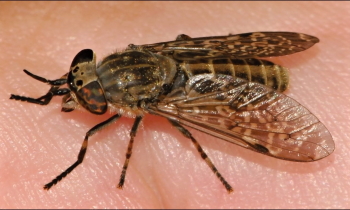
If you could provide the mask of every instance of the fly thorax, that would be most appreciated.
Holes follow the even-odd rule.
[[[128,51],[113,54],[105,58],[97,67],[97,74],[100,80],[107,99],[110,103],[116,107],[139,107],[140,102],[151,101],[157,98],[162,91],[163,85],[171,83],[176,73],[176,64],[172,59],[146,51],[128,50]]]
[[[90,112],[97,114],[104,114],[107,110],[107,101],[105,97],[104,92],[96,74],[96,59],[95,55],[93,51],[89,49],[85,49],[78,53],[73,60],[70,69],[67,80],[68,85],[71,91],[71,95],[74,100]],[[67,107],[71,101],[67,100]]]

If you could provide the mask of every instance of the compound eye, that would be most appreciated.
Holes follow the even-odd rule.
[[[77,91],[76,95],[78,99],[80,104],[86,109],[92,113],[97,114],[104,114],[107,110],[107,101],[104,94],[103,90],[100,85],[99,82],[95,81],[90,83],[89,83],[81,88],[81,89]]]

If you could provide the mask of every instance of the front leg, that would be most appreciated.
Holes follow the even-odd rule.
[[[70,93],[70,89],[66,88],[62,88],[60,89],[56,86],[52,86],[54,87],[51,87],[47,94],[35,99],[35,98],[28,97],[11,94],[10,99],[18,100],[27,102],[41,105],[45,105],[49,104],[49,103],[53,97],[54,96],[61,96]]]
[[[79,165],[83,162],[87,148],[88,144],[88,138],[94,134],[98,131],[111,124],[117,120],[122,116],[118,114],[116,114],[105,121],[98,124],[91,129],[87,132],[84,140],[79,153],[78,156],[77,161],[68,168],[54,179],[50,182],[45,185],[44,188],[45,190],[49,190],[53,185],[55,185],[65,177]]]
[[[24,69],[23,71],[28,75],[33,78],[41,82],[51,85],[51,87],[47,94],[35,99],[30,97],[22,96],[11,94],[10,99],[18,100],[41,105],[46,105],[50,102],[53,97],[53,96],[57,96],[66,95],[70,92],[70,89],[66,88],[62,88],[60,89],[59,87],[67,83],[67,74],[63,75],[60,79],[53,80],[49,80],[34,74]]]

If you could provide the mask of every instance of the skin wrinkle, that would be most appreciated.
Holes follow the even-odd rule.
[[[0,2],[1,13],[0,24],[0,46],[3,51],[0,55],[1,93],[0,158],[0,208],[209,208],[350,208],[349,192],[350,186],[350,161],[348,157],[350,150],[348,134],[350,109],[347,101],[350,91],[348,83],[350,72],[347,62],[350,58],[348,36],[349,2]],[[136,136],[123,190],[116,189],[125,158],[130,131],[134,119],[123,118],[90,138],[84,162],[62,181],[47,192],[41,188],[75,161],[86,132],[94,126],[110,117],[110,113],[100,116],[94,115],[81,109],[68,113],[60,113],[62,97],[54,97],[49,105],[42,106],[9,100],[10,93],[38,98],[48,90],[49,86],[34,80],[23,73],[24,67],[33,73],[51,80],[59,78],[68,71],[73,58],[81,49],[92,48],[99,60],[118,49],[125,49],[128,44],[146,44],[174,40],[176,36],[183,33],[192,37],[215,36],[256,31],[288,31],[305,33],[318,37],[320,42],[307,51],[293,55],[267,59],[290,69],[290,89],[285,93],[309,109],[330,130],[336,144],[336,150],[332,155],[320,161],[309,163],[297,163],[280,160],[250,151],[192,129],[188,129],[221,173],[235,190],[230,195],[204,162],[190,141],[168,123],[166,119],[155,116],[146,115]],[[164,156],[161,148],[168,145],[173,151]],[[170,141],[163,139],[164,134]]]

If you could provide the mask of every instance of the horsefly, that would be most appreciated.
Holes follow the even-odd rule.
[[[25,73],[35,79],[50,85],[48,93],[36,99],[12,94],[10,98],[46,106],[54,96],[63,96],[62,112],[70,112],[81,106],[93,114],[101,115],[110,109],[114,115],[90,129],[86,134],[76,162],[50,182],[45,185],[44,189],[48,190],[83,162],[90,136],[119,119],[123,115],[135,118],[131,131],[125,160],[117,188],[123,187],[135,136],[139,125],[146,113],[164,117],[187,138],[191,140],[200,155],[230,193],[234,190],[219,172],[197,141],[184,126],[190,127],[254,151],[280,159],[305,162],[319,160],[331,154],[335,147],[330,132],[317,118],[304,107],[294,100],[281,93],[288,88],[288,70],[278,65],[259,58],[288,55],[306,50],[318,42],[318,38],[305,34],[289,32],[255,32],[235,35],[194,38],[181,34],[173,41],[142,45],[129,45],[125,51],[111,54],[96,65],[96,57],[92,49],[85,49],[79,52],[72,61],[69,72],[55,80],[48,80],[24,70]]]

